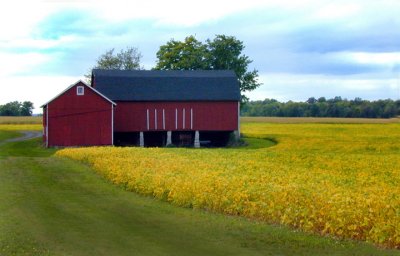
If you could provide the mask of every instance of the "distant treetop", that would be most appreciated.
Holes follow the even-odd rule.
[[[0,116],[32,116],[32,112],[34,107],[33,103],[29,101],[20,102],[16,101],[11,102],[7,103],[4,105],[0,105]]]
[[[91,75],[92,69],[107,69],[130,70],[140,70],[144,68],[140,63],[142,55],[136,47],[128,47],[124,50],[121,50],[118,54],[114,54],[115,48],[108,50],[97,59],[95,66],[91,69],[89,73],[85,75],[87,82],[90,83],[91,79]]]
[[[238,40],[234,36],[216,35],[213,40],[207,39],[205,43],[199,41],[192,35],[185,38],[183,42],[172,39],[164,45],[160,46],[159,50],[156,55],[157,57],[157,63],[154,69],[163,70],[223,70],[233,70],[238,78],[242,95],[242,102],[248,101],[247,97],[242,93],[253,90],[262,85],[258,81],[258,70],[249,71],[248,66],[252,61],[247,56],[242,53],[245,47],[242,41]]]

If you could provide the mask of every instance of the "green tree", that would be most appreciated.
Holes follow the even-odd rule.
[[[386,118],[395,117],[397,114],[397,109],[395,103],[395,102],[387,100],[386,100],[381,113],[382,117]]]
[[[5,105],[0,105],[0,116],[31,116],[32,114],[33,107],[33,103],[29,101],[25,101],[22,103],[17,101],[13,101],[13,102],[6,103]]]
[[[390,118],[394,117],[400,113],[400,101],[394,101],[389,99],[373,101],[362,100],[361,98],[356,98],[353,100],[342,99],[341,97],[336,97],[328,100],[322,97],[317,100],[312,97],[305,102],[294,102],[290,101],[285,103],[281,103],[273,99],[266,99],[263,101],[249,101],[241,110],[241,114],[244,116],[276,116],[299,117],[303,116],[322,117],[350,117],[357,118],[361,117],[368,118]]]
[[[311,97],[307,99],[309,100],[305,101],[310,104],[314,104],[318,102],[316,98],[315,97]]]
[[[200,69],[213,70],[233,70],[237,76],[240,86],[240,90],[242,94],[242,102],[249,100],[242,93],[253,90],[261,85],[258,81],[258,71],[254,69],[253,71],[248,71],[248,65],[252,62],[249,57],[243,54],[244,46],[243,42],[231,36],[217,35],[213,40],[207,39],[205,43],[200,42],[193,36],[186,37],[184,41],[177,41],[173,39],[161,46],[157,54],[158,61],[154,69],[163,70],[196,70]]]
[[[33,103],[29,101],[25,101],[21,104],[20,109],[20,115],[23,116],[32,116],[32,112],[34,107]]]
[[[20,114],[19,110],[20,108],[20,102],[16,101],[12,101],[14,102],[5,103],[7,104],[1,106],[0,113],[0,115],[5,116],[19,116]]]
[[[108,69],[131,70],[139,70],[144,68],[140,63],[142,55],[136,47],[128,47],[124,50],[122,49],[119,53],[115,53],[115,48],[108,50],[97,59],[96,64],[92,69]],[[91,70],[85,75],[87,82],[91,83],[90,82],[91,78]]]
[[[234,36],[217,35],[212,41],[209,38],[207,41],[207,45],[209,52],[209,61],[210,69],[219,70],[234,70],[239,80],[241,93],[242,91],[242,101],[248,101],[248,98],[243,95],[243,93],[247,91],[251,91],[255,89],[261,85],[258,81],[258,71],[254,69],[253,71],[248,71],[248,66],[252,62],[247,55],[242,54],[245,47],[242,41],[238,40]]]
[[[160,46],[159,50],[156,54],[158,60],[155,69],[160,70],[190,70],[205,69],[209,69],[208,58],[208,51],[206,45],[197,40],[194,36],[189,36],[182,42],[172,39],[164,45]]]

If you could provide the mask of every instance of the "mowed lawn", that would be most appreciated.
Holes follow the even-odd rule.
[[[290,230],[286,228],[240,218],[214,214],[203,211],[181,208],[127,191],[106,181],[85,165],[70,160],[53,157],[54,150],[42,149],[39,139],[22,142],[13,142],[1,144],[5,139],[17,136],[16,131],[6,131],[2,129],[0,134],[0,255],[400,255],[400,251],[379,249],[369,244],[321,237]]]

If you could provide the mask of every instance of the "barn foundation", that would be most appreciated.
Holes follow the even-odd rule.
[[[195,132],[194,147],[196,148],[200,148],[199,131],[195,131]]]
[[[168,146],[172,145],[172,132],[171,131],[167,131],[167,139],[166,146]]]
[[[143,132],[140,132],[139,139],[139,145],[140,147],[144,147],[144,136]]]

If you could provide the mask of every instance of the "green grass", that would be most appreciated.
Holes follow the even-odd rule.
[[[0,143],[5,140],[8,139],[12,138],[20,136],[18,135],[20,134],[16,131],[1,131],[0,134]]]
[[[9,143],[0,146],[0,255],[224,255],[400,255],[400,251],[382,250],[365,243],[337,240],[294,231],[281,227],[230,216],[224,216],[196,210],[180,208],[126,191],[109,183],[94,173],[89,167],[70,160],[53,157],[54,150],[41,149],[39,138],[30,141]],[[15,136],[16,133],[0,131],[1,140]]]
[[[277,144],[277,143],[274,139],[270,138],[264,138],[248,137],[244,137],[243,139],[247,145],[243,148],[250,149],[254,149],[265,148],[273,146]]]
[[[52,155],[55,151],[54,149],[47,149],[43,148],[42,143],[42,138],[36,138],[27,141],[23,141],[9,142],[4,144],[1,148],[0,152],[0,156],[10,156],[17,157],[21,156],[32,157],[44,157]]]

